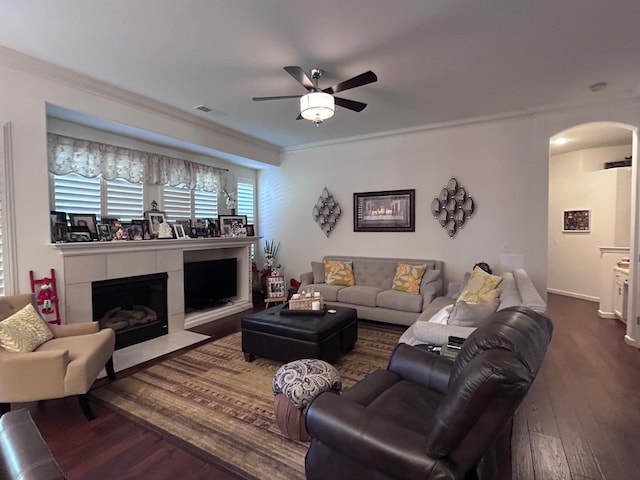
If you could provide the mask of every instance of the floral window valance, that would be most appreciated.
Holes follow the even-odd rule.
[[[49,133],[48,138],[48,168],[50,172],[59,175],[74,173],[91,179],[100,175],[106,180],[124,179],[134,183],[142,183],[156,185],[185,186],[193,190],[202,190],[212,192],[219,191],[221,174],[224,170],[206,165],[162,155]]]

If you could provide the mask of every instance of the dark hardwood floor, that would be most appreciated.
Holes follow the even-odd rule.
[[[512,445],[512,475],[504,474],[505,479],[511,477],[516,480],[571,479],[628,479],[640,477],[640,397],[637,386],[640,370],[640,351],[624,345],[624,325],[618,321],[601,319],[596,315],[598,304],[550,294],[548,314],[555,324],[554,337],[539,376],[515,418]],[[99,404],[93,404],[97,418],[92,423],[85,419],[75,398],[71,398],[13,406],[29,408],[51,450],[71,480],[128,479],[231,479],[238,478],[223,469],[180,448],[156,434]],[[193,329],[216,338],[238,330],[240,315],[235,316]],[[148,363],[119,373],[120,377],[146,367]]]

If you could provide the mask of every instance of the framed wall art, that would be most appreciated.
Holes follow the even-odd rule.
[[[402,190],[358,193],[354,193],[354,232],[415,232],[415,189],[409,190]]]
[[[591,219],[590,210],[565,210],[563,213],[563,233],[589,233],[590,231]]]

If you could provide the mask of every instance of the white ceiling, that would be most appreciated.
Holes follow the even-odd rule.
[[[204,104],[224,113],[194,114],[285,148],[289,147],[483,117],[535,111],[552,107],[579,104],[640,94],[640,0],[541,0],[519,1],[489,0],[326,0],[318,3],[300,0],[119,0],[103,1],[71,0],[1,0],[0,5],[0,45],[70,69],[193,113],[192,106]],[[287,64],[321,68],[326,72],[319,86],[328,86],[372,69],[380,80],[376,83],[344,92],[340,96],[370,104],[361,114],[338,108],[335,116],[316,129],[310,121],[296,121],[299,106],[296,99],[254,102],[251,97],[302,94],[306,91],[281,68]],[[587,86],[604,80],[608,88],[594,94]]]

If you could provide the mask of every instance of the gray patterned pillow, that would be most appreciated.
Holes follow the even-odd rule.
[[[326,362],[315,359],[304,359],[294,361],[281,366],[274,376],[272,387],[274,394],[284,394],[297,408],[302,409],[308,405],[316,396],[323,392],[332,390],[337,391],[341,390],[341,380],[338,371],[331,365]]]
[[[478,327],[492,317],[496,311],[500,303],[499,299],[495,298],[485,303],[468,303],[464,301],[457,301],[449,317],[448,324],[469,327]]]
[[[33,351],[42,344],[53,338],[53,334],[45,321],[41,318],[39,314],[31,303],[29,303],[19,311],[6,319],[0,322],[0,347],[10,352],[19,353],[25,353]]]

